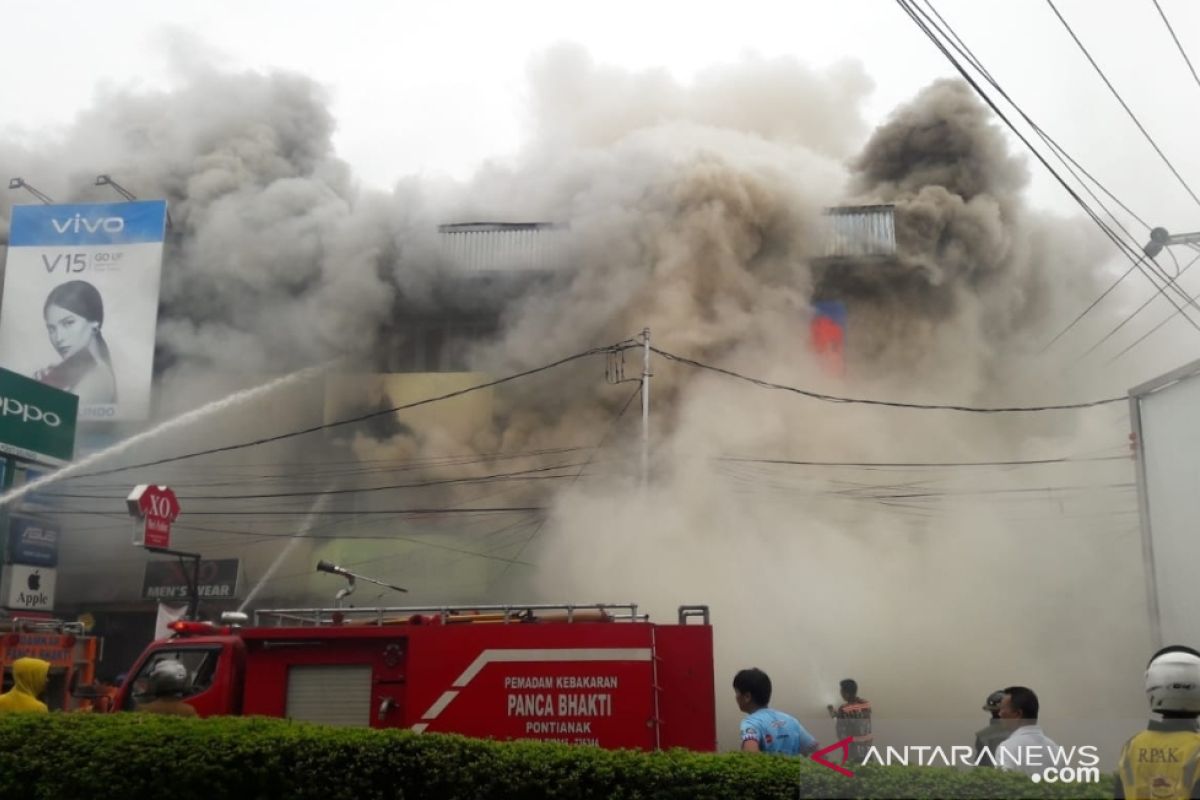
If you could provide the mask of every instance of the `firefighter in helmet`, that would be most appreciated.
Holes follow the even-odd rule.
[[[196,710],[182,699],[187,687],[188,671],[181,662],[171,659],[166,659],[155,664],[148,675],[149,685],[149,693],[154,699],[138,706],[137,710],[142,712],[169,715],[193,717],[198,716]]]
[[[994,760],[995,751],[998,745],[1010,736],[1013,731],[1004,725],[999,715],[999,709],[1005,693],[1001,690],[997,690],[988,695],[981,710],[990,713],[990,719],[987,726],[977,731],[975,735],[975,750],[978,757],[978,766],[995,767]]]
[[[1145,686],[1151,712],[1162,716],[1150,721],[1146,730],[1139,732],[1124,745],[1119,763],[1115,792],[1117,798],[1160,798],[1164,800],[1187,800],[1200,797],[1200,652],[1184,646],[1169,646],[1157,652],[1149,661],[1145,675]]]

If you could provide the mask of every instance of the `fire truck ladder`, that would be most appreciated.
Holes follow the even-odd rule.
[[[449,624],[480,623],[515,624],[546,622],[648,622],[648,614],[639,614],[637,604],[598,604],[509,604],[503,605],[312,608],[263,609],[254,611],[254,625],[264,627],[342,625]]]
[[[653,705],[653,717],[652,721],[655,739],[654,746],[656,750],[661,750],[661,741],[663,720],[661,716],[661,700],[663,689],[659,677],[659,664],[661,660],[658,654],[657,645],[657,628],[651,628],[651,654]],[[684,605],[678,607],[678,624],[683,625],[688,624],[689,618],[700,618],[703,625],[710,625],[710,611],[708,605]]]

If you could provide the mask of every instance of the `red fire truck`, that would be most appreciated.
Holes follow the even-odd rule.
[[[251,627],[188,621],[173,622],[174,637],[154,642],[136,661],[115,702],[117,710],[135,710],[148,689],[148,677],[156,662],[175,658],[187,667],[189,688],[185,698],[201,715],[264,715],[331,724],[407,728],[417,732],[449,732],[494,739],[536,739],[619,748],[716,750],[712,629],[707,606],[682,606],[675,624],[654,624],[632,604],[409,608],[282,609],[257,611]]]

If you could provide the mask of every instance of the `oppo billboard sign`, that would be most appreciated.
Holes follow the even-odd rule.
[[[74,454],[76,420],[79,397],[0,367],[0,452],[37,462],[58,464],[70,461]]]

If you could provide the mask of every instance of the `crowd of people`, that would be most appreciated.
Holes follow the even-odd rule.
[[[1125,743],[1116,768],[1116,798],[1146,798],[1200,800],[1200,652],[1185,646],[1169,646],[1155,653],[1147,664],[1144,683],[1151,712],[1159,717]],[[1010,686],[988,694],[982,709],[991,715],[987,725],[975,733],[976,766],[1036,774],[1046,765],[1041,759],[1026,757],[1032,750],[1044,753],[1059,747],[1039,726],[1040,702],[1034,690],[1023,686]],[[736,703],[746,716],[739,725],[742,751],[809,757],[821,748],[816,739],[795,717],[769,706],[772,690],[771,680],[762,670],[752,668],[739,671],[732,680]],[[839,684],[843,704],[826,708],[836,720],[836,736],[844,754],[841,766],[864,763],[872,747],[871,704],[859,695],[857,681],[846,679]]]

